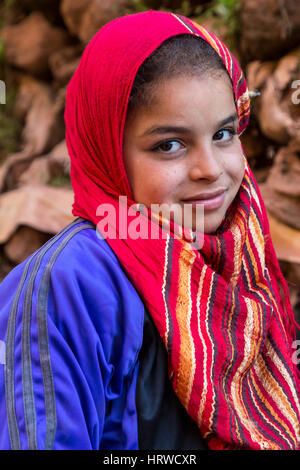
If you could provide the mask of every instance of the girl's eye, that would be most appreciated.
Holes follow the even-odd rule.
[[[175,140],[168,140],[163,142],[162,142],[153,149],[153,151],[169,154],[174,153],[181,149],[181,145],[182,145],[179,141]]]
[[[218,141],[224,142],[228,142],[232,140],[235,135],[237,135],[237,131],[235,129],[231,128],[227,129],[222,129],[217,132],[214,136],[214,139]]]

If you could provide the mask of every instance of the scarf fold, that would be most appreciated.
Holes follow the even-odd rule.
[[[270,235],[266,209],[245,155],[245,173],[239,192],[227,212],[225,221],[215,235],[205,234],[202,249],[196,250],[192,243],[171,230],[166,236],[155,239],[108,237],[107,241],[115,253],[151,315],[165,345],[168,357],[169,377],[176,394],[188,413],[195,420],[210,449],[299,449],[300,429],[299,383],[296,366],[293,362],[294,316],[290,305],[288,288],[279,266]],[[180,34],[190,34],[204,38],[221,57],[231,79],[239,121],[238,133],[242,134],[248,123],[250,107],[246,81],[237,61],[222,42],[204,28],[189,19],[177,14],[150,10],[146,12],[118,18],[104,26],[94,37],[86,47],[79,66],[68,86],[65,115],[67,144],[71,161],[71,176],[75,197],[72,214],[89,219],[98,226],[101,218],[97,209],[100,204],[111,204],[116,210],[116,231],[122,231],[122,222],[119,218],[118,196],[123,195],[128,197],[126,211],[134,201],[123,163],[122,154],[123,133],[130,90],[139,66],[165,39]],[[149,217],[149,211],[142,211],[141,217]],[[149,219],[149,227],[156,223]]]

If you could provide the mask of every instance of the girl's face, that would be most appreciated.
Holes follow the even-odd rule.
[[[224,71],[214,78],[205,77],[197,78],[180,77],[168,79],[157,86],[153,103],[148,109],[144,107],[127,116],[124,133],[124,163],[135,201],[146,205],[167,203],[168,205],[177,204],[183,209],[185,203],[192,204],[192,212],[190,217],[184,219],[184,226],[192,230],[196,230],[196,204],[204,204],[204,233],[214,233],[221,224],[227,210],[237,194],[243,178],[245,169],[242,148],[237,132],[238,119],[233,96],[232,86],[229,78]],[[180,222],[175,213],[174,218],[175,222]]]

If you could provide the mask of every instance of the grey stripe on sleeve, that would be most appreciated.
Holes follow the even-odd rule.
[[[46,428],[45,449],[48,450],[53,448],[56,430],[56,422],[57,424],[56,413],[55,396],[52,372],[48,338],[47,317],[48,293],[49,293],[51,273],[52,268],[58,256],[72,237],[77,233],[82,230],[90,228],[95,229],[94,225],[85,224],[75,228],[66,236],[52,254],[43,273],[39,288],[38,295],[37,315],[38,323],[38,333],[40,358],[44,387],[46,422]]]
[[[16,293],[12,305],[9,316],[6,337],[6,352],[4,374],[5,372],[5,388],[6,402],[8,425],[11,449],[16,450],[20,450],[21,448],[15,409],[14,382],[14,348],[15,330],[17,310],[19,300],[22,289],[25,282],[32,257],[31,257],[26,264]]]

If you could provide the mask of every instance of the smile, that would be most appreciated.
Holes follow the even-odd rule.
[[[225,190],[221,190],[223,191],[216,192],[211,195],[205,194],[199,195],[192,198],[183,200],[184,203],[193,205],[194,206],[201,204],[203,205],[205,210],[210,210],[217,209],[223,205],[225,198]]]

